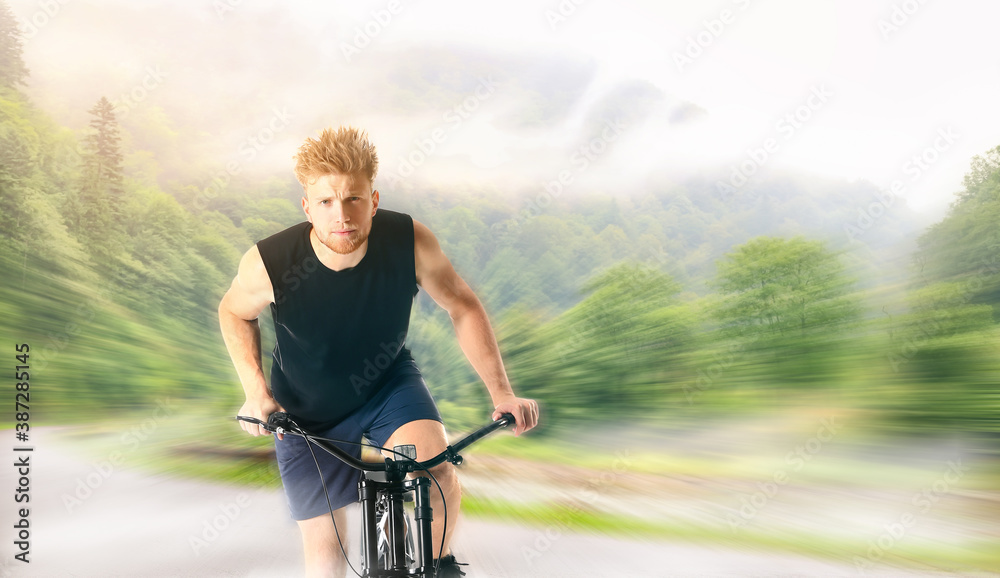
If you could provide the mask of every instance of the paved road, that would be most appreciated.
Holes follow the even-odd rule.
[[[17,552],[12,521],[19,519],[13,498],[18,481],[15,467],[0,467],[0,518],[0,576],[62,577],[229,576],[253,577],[300,576],[302,572],[298,531],[287,515],[282,492],[256,490],[155,475],[75,454],[70,447],[59,443],[52,431],[33,430],[30,482],[30,564],[12,559]],[[484,577],[637,576],[859,576],[852,567],[799,556],[655,541],[624,540],[466,519],[454,549],[469,563],[468,578]],[[886,576],[916,575],[885,569],[867,575]],[[13,439],[13,434],[6,430],[0,438]]]

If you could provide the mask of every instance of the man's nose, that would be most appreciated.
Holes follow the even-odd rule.
[[[344,203],[340,201],[334,201],[332,210],[334,219],[339,222],[346,222],[349,220],[349,216],[346,211]]]

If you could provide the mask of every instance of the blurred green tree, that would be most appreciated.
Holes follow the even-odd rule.
[[[25,224],[26,216],[26,200],[29,181],[37,167],[37,161],[41,146],[39,136],[27,117],[27,105],[12,91],[0,90],[0,234],[11,237],[17,237]]]
[[[681,286],[668,275],[648,266],[625,262],[612,266],[594,277],[584,286],[585,298],[554,320],[542,323],[523,310],[506,319],[500,332],[512,378],[525,393],[545,401],[553,418],[594,418],[594,411],[600,411],[599,419],[616,419],[628,415],[647,414],[668,405],[677,388],[668,384],[681,382],[679,377],[686,373],[681,356],[690,349],[694,323],[690,310],[676,298]]]
[[[441,227],[436,233],[441,239],[442,248],[449,257],[456,269],[475,287],[479,284],[482,266],[486,261],[489,249],[489,229],[471,209],[460,206],[451,209],[446,213]]]
[[[28,70],[23,60],[21,33],[16,19],[7,2],[0,0],[0,236],[16,237],[25,219],[26,179],[34,172],[39,150],[39,137],[27,117],[27,104],[18,90],[28,76]]]
[[[14,88],[24,84],[29,72],[23,60],[21,33],[17,20],[6,1],[0,0],[0,86]]]
[[[972,304],[986,304],[992,307],[994,321],[1000,321],[1000,145],[981,156],[975,156],[963,181],[964,190],[959,193],[945,219],[933,226],[920,237],[916,261],[920,269],[921,281],[925,284],[947,281],[964,283],[966,292],[965,301]]]
[[[1000,342],[1000,165],[999,146],[973,159],[963,181],[964,190],[958,193],[946,217],[921,236],[915,258],[918,269],[915,288],[909,294],[910,310],[899,318],[888,357],[889,365],[908,390],[891,408],[901,420],[921,426],[980,431],[1000,431],[1000,405],[996,375],[1000,370],[996,344]]]
[[[781,376],[792,381],[814,381],[820,369],[820,362],[831,357],[832,349],[843,337],[846,329],[858,320],[862,311],[859,299],[852,293],[853,282],[847,275],[837,255],[826,249],[823,243],[799,237],[788,239],[769,237],[758,237],[734,249],[718,265],[717,285],[723,297],[714,315],[720,321],[723,334],[753,343],[753,348],[764,354],[764,360],[778,368]]]

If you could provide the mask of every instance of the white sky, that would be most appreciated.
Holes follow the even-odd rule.
[[[864,178],[886,187],[897,178],[907,185],[907,203],[917,211],[942,211],[951,200],[972,157],[1000,144],[1000,56],[995,29],[1000,19],[1000,2],[975,1],[769,0],[727,0],[708,3],[687,2],[570,0],[522,1],[498,3],[486,9],[462,1],[407,3],[391,29],[394,36],[437,40],[447,38],[504,49],[513,46],[585,53],[600,62],[600,76],[606,81],[645,78],[672,97],[693,102],[709,112],[709,120],[679,134],[664,123],[652,122],[631,139],[630,153],[653,163],[667,152],[698,164],[733,163],[744,160],[746,147],[759,147],[767,137],[777,137],[781,148],[773,156],[773,165],[851,179]],[[813,87],[823,86],[834,95],[792,136],[776,131],[775,123],[804,103]],[[730,21],[693,62],[679,70],[673,55],[684,51],[690,38],[706,32],[705,21],[718,20],[724,8],[731,11]],[[957,138],[944,152],[926,153],[937,160],[918,176],[904,168],[910,158],[934,146],[938,131],[950,127]],[[560,13],[561,5],[568,16],[552,28],[545,12]],[[356,11],[360,19],[385,3],[375,1]],[[895,10],[898,29],[882,33],[879,20],[892,24]]]
[[[398,0],[399,11],[371,42],[382,50],[400,46],[403,59],[406,47],[424,43],[503,53],[557,53],[593,59],[599,71],[575,117],[617,83],[642,78],[664,91],[672,107],[687,100],[708,113],[697,122],[671,126],[667,107],[627,132],[602,167],[587,176],[594,182],[612,183],[623,173],[640,175],[669,166],[681,171],[725,167],[747,160],[747,149],[761,147],[767,138],[775,138],[779,148],[767,160],[766,170],[787,169],[847,179],[867,179],[886,189],[894,179],[904,182],[909,206],[932,217],[942,214],[958,189],[972,157],[1000,144],[1000,59],[995,28],[1000,19],[1000,2],[967,0],[723,0],[709,3],[642,0],[511,0],[489,4],[446,0]],[[234,17],[287,9],[318,53],[337,54],[339,45],[393,4],[390,0],[353,2],[217,0],[234,4]],[[459,149],[482,167],[500,166],[512,151],[570,138],[565,127],[552,127],[548,134],[515,134],[494,128],[487,114],[469,122],[443,152]],[[780,130],[779,120],[806,103],[814,89],[831,95],[793,135]],[[905,164],[934,146],[940,130],[957,136],[944,150],[925,153],[935,161],[917,177]],[[191,0],[179,4],[204,21],[217,19],[211,0]],[[707,47],[680,70],[674,58],[700,37]],[[37,0],[10,0],[16,14],[26,16],[42,10]],[[74,4],[65,0],[54,19],[72,20]],[[706,30],[729,9],[729,23],[716,23],[717,37]],[[898,27],[887,34],[880,30],[880,21],[892,24],[894,12]],[[139,4],[122,0],[102,0],[109,7]],[[94,30],[93,43],[102,43],[101,30]],[[246,62],[247,75],[253,77],[252,62]],[[552,24],[552,14],[565,18]]]

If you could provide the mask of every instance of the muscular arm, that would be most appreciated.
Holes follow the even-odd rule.
[[[266,421],[268,414],[281,409],[269,393],[263,370],[258,316],[273,299],[273,290],[257,248],[253,246],[241,259],[238,273],[219,305],[219,318],[222,335],[239,377],[247,400],[238,413]],[[269,434],[262,427],[240,421],[241,427],[253,435]]]
[[[515,395],[506,374],[495,336],[485,309],[473,291],[457,273],[441,249],[439,243],[429,229],[421,223],[414,221],[415,248],[415,260],[417,281],[439,306],[447,311],[453,323],[461,349],[487,387],[495,408],[494,419],[507,412],[512,413],[517,422],[514,434],[519,434],[532,428],[537,424],[538,408],[534,400],[520,398]]]

